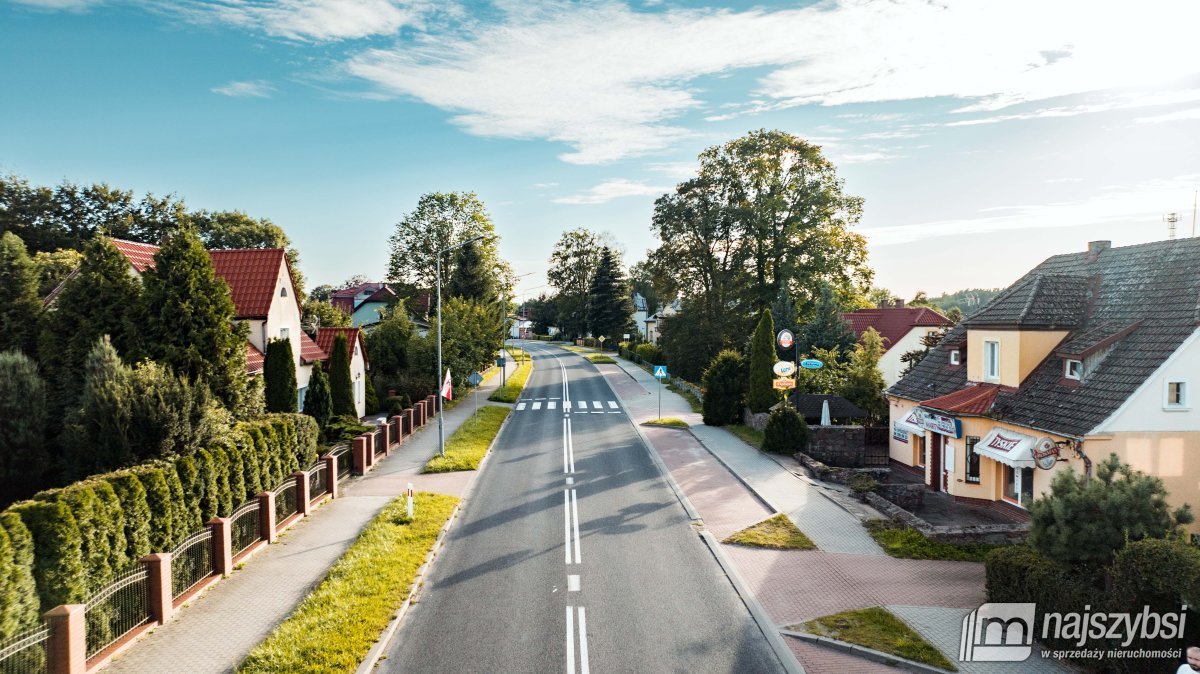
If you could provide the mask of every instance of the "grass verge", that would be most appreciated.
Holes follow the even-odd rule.
[[[884,608],[875,607],[839,613],[809,621],[798,627],[813,634],[851,643],[919,662],[953,672],[959,671],[939,650],[928,642],[901,620]]]
[[[606,355],[600,354],[589,354],[587,357],[590,362],[597,364],[616,364],[616,361],[612,358]]]
[[[369,524],[316,588],[274,632],[254,648],[237,670],[241,674],[263,674],[279,672],[353,673],[409,593],[415,576],[458,501],[455,497],[422,492],[415,495],[415,518],[407,521],[403,497],[394,500]]]
[[[511,411],[508,407],[486,406],[481,408],[466,421],[445,441],[445,456],[436,455],[429,460],[423,469],[422,473],[435,473],[477,469],[480,462],[496,436],[502,423]]]
[[[809,550],[816,549],[816,545],[801,531],[791,521],[786,515],[781,513],[771,518],[735,533],[724,539],[724,543],[773,549]]]
[[[532,361],[528,360],[519,366],[509,377],[505,383],[489,396],[488,400],[507,403],[514,403],[518,400],[528,378],[532,370]]]
[[[668,417],[649,420],[641,423],[644,426],[657,426],[681,428],[689,428],[688,424],[682,420],[677,418]]]
[[[591,353],[595,352],[595,349],[590,347],[582,347],[566,344],[560,344],[559,347],[572,352],[579,353]]]
[[[750,427],[738,424],[726,425],[726,429],[756,449],[761,450],[764,439],[764,434]]]
[[[977,544],[959,544],[947,543],[931,540],[915,529],[890,520],[872,520],[865,523],[868,532],[889,556],[898,558],[936,560],[984,562],[988,553],[1003,545]]]
[[[698,397],[688,390],[678,387],[673,384],[668,384],[667,389],[679,395],[685,399],[694,413],[703,413],[703,407],[702,403]]]

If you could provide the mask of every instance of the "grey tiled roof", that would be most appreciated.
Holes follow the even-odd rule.
[[[1083,252],[1049,257],[966,322],[975,328],[1070,329],[1062,345],[1099,341],[1140,320],[1138,328],[1114,343],[1104,360],[1087,372],[1078,387],[1061,384],[1063,359],[1051,353],[1014,392],[1000,392],[989,416],[1022,425],[1080,438],[1110,416],[1200,325],[1200,237],[1108,249],[1096,254]],[[888,390],[890,394],[919,402],[956,391],[966,386],[966,367],[949,366],[947,344],[965,341],[966,325],[959,325],[911,373]]]

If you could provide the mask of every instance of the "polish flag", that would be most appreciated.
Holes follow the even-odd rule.
[[[441,396],[447,400],[452,400],[452,383],[450,370],[447,369],[444,381],[442,385]]]

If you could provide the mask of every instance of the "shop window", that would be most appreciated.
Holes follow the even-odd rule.
[[[949,363],[952,365],[960,365],[961,363],[960,351],[956,349],[949,352]]]
[[[1071,359],[1066,359],[1064,362],[1064,372],[1063,376],[1068,379],[1077,380],[1081,380],[1082,376],[1083,364],[1081,360]]]
[[[1011,466],[1003,465],[1004,481],[1003,496],[1006,501],[1028,508],[1033,500],[1033,482],[1034,468],[1015,469]]]
[[[1186,410],[1188,407],[1188,393],[1186,381],[1172,381],[1167,383],[1165,394],[1164,409]]]
[[[1015,503],[1018,499],[1016,471],[1010,466],[1004,464],[1003,469],[1004,480],[1003,497],[1007,500]]]
[[[986,379],[993,380],[998,380],[1000,376],[999,360],[1000,350],[1000,343],[996,341],[988,341],[984,343],[984,374]]]
[[[980,437],[968,436],[966,439],[966,482],[974,484],[980,483],[980,456],[974,450],[976,444],[980,441]]]
[[[1019,489],[1020,497],[1019,501],[1022,506],[1027,508],[1032,504],[1033,496],[1034,468],[1022,468],[1020,472],[1020,487]]]

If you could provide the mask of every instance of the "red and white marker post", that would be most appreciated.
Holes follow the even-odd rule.
[[[413,487],[412,483],[408,483],[407,492],[407,516],[410,520],[413,518],[414,510],[414,502]]]

